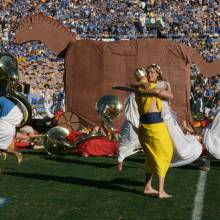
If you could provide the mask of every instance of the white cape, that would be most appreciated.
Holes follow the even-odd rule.
[[[202,151],[202,146],[200,142],[192,135],[184,134],[182,130],[178,124],[174,115],[171,111],[168,104],[165,100],[163,103],[162,116],[166,124],[174,146],[174,151],[172,161],[170,166],[173,167],[183,166],[191,163],[197,159],[201,155]],[[125,116],[126,118],[120,131],[119,140],[119,147],[118,162],[122,162],[125,158],[141,150],[141,146],[139,142],[138,135],[139,117],[138,108],[135,99],[135,94],[131,93],[127,98],[125,102]]]
[[[188,134],[184,134],[178,123],[175,118],[175,115],[171,112],[170,107],[169,107],[167,102],[163,101],[162,117],[167,127],[173,143],[174,147],[173,157],[171,163],[170,167],[177,167],[189,164],[196,160],[201,154],[202,152],[202,146],[200,142],[192,135]]]
[[[138,108],[135,99],[135,95],[136,94],[132,93],[126,98],[125,103],[125,118],[126,118],[120,130],[119,139],[119,147],[118,158],[118,162],[123,162],[124,159],[129,156],[134,154],[142,149],[140,144],[139,142],[138,135],[139,117]]]
[[[220,159],[220,110],[215,117],[213,121],[205,130],[203,141],[205,147],[211,155],[217,159]]]
[[[0,118],[0,149],[7,149],[12,142],[15,134],[15,129],[17,125],[19,125],[23,118],[23,114],[19,107],[16,104],[5,117]]]

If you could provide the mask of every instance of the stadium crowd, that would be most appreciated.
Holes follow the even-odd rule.
[[[32,90],[44,94],[47,89],[51,95],[51,97],[63,88],[63,77],[64,67],[63,60],[58,59],[46,46],[39,42],[30,42],[23,45],[17,45],[13,44],[13,37],[20,21],[26,16],[39,13],[52,17],[68,27],[72,32],[76,33],[78,39],[83,38],[91,38],[95,40],[107,40],[131,39],[152,37],[156,37],[172,39],[198,49],[203,57],[209,62],[213,61],[220,58],[220,21],[219,0],[182,0],[178,1],[164,0],[88,0],[81,1],[77,0],[4,0],[0,6],[0,52],[10,52],[16,56],[19,63],[20,79],[21,83],[31,85]],[[200,90],[199,94],[194,88],[193,91],[192,100],[198,99],[201,95],[206,97],[205,92],[208,88],[212,97],[219,88],[219,76],[214,79],[203,79],[204,83],[198,84],[199,80],[194,79],[197,75],[201,76],[198,69],[192,66],[193,74],[192,82],[196,82],[194,87]]]
[[[209,117],[209,113],[212,108],[214,105],[215,100],[214,98],[216,95],[220,90],[220,75],[214,76],[210,78],[205,78],[200,72],[196,75],[191,77],[192,88],[191,91],[191,106],[192,112],[195,116],[195,119],[202,120]]]

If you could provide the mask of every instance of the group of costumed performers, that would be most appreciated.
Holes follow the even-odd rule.
[[[185,122],[183,127],[179,126],[176,116],[171,107],[173,97],[170,84],[163,78],[162,72],[160,66],[156,64],[152,64],[146,68],[137,68],[134,73],[136,81],[130,84],[130,93],[126,99],[124,111],[125,119],[121,127],[119,135],[119,140],[116,140],[112,130],[107,127],[104,121],[98,126],[91,129],[87,128],[77,131],[71,131],[67,138],[72,144],[84,136],[94,133],[101,134],[84,140],[78,144],[76,148],[73,148],[73,152],[81,155],[85,157],[92,156],[110,156],[117,155],[118,170],[122,172],[125,158],[142,150],[146,154],[145,171],[145,177],[144,194],[148,195],[153,194],[161,198],[168,198],[172,196],[164,190],[164,182],[169,167],[177,167],[186,165],[191,163],[199,158],[203,151],[204,147],[208,151],[207,156],[203,166],[203,170],[209,170],[212,157],[220,160],[220,92],[216,96],[216,105],[210,112],[213,120],[207,127],[203,133],[203,138],[199,140],[198,136],[191,134],[194,130],[188,127]],[[35,135],[33,131],[26,127],[25,133],[16,134],[16,128],[21,122],[23,118],[23,113],[20,107],[9,98],[4,95],[4,92],[0,91],[0,152],[4,155],[9,154],[14,155],[17,159],[19,165],[22,161],[22,154],[13,149],[14,138],[27,139]],[[152,178],[155,173],[158,177],[158,189],[153,188],[152,183]]]
[[[189,164],[197,159],[201,154],[202,150],[202,146],[198,140],[194,135],[189,134],[185,134],[181,128],[176,120],[176,116],[171,109],[168,102],[166,100],[162,100],[163,106],[162,110],[161,115],[163,119],[166,124],[174,146],[174,152],[170,166],[173,167],[183,166],[184,165]],[[118,165],[118,169],[120,172],[123,168],[123,160],[127,157],[141,150],[141,146],[138,138],[139,114],[137,105],[135,99],[135,93],[133,92],[126,98],[125,105],[125,120],[122,126],[120,131],[119,142]],[[157,88],[167,90],[171,92],[170,84],[166,81],[161,79],[157,81]],[[135,72],[135,77],[138,82],[147,74],[144,68],[138,68]],[[193,132],[193,130],[187,127],[186,123],[184,123],[184,128],[189,132]],[[158,64],[155,68],[161,76],[162,73]],[[133,84],[130,86],[136,86],[139,84]]]
[[[159,198],[164,198],[171,197],[164,191],[164,181],[166,173],[169,167],[177,167],[190,164],[201,156],[204,146],[208,146],[207,141],[203,144],[200,136],[193,134],[194,130],[186,125],[185,120],[181,128],[177,121],[176,115],[172,110],[170,101],[173,97],[170,85],[167,81],[162,78],[162,72],[159,65],[153,64],[146,69],[138,68],[135,72],[136,82],[132,83],[131,86],[135,92],[131,92],[126,99],[124,111],[125,119],[121,127],[118,141],[113,140],[109,132],[103,122],[101,126],[90,129],[87,128],[79,131],[72,131],[67,138],[70,142],[74,143],[79,138],[90,133],[102,130],[103,136],[92,138],[82,142],[79,146],[72,151],[86,157],[91,156],[110,156],[117,155],[118,167],[119,172],[123,169],[123,162],[125,158],[143,150],[146,154],[146,183],[144,193],[149,194],[154,193],[158,194]],[[155,190],[151,185],[152,175],[157,174],[159,178],[159,189]],[[211,131],[209,128],[209,133],[217,135],[213,130],[216,126],[213,125]],[[212,153],[210,157],[219,158]],[[206,161],[210,162],[209,153]],[[215,121],[219,118],[215,116]],[[212,124],[218,123],[214,121]],[[208,140],[206,137],[204,140]]]
[[[220,103],[220,92],[216,97],[217,100],[213,115],[214,120],[208,127],[205,132],[203,143],[200,135],[195,135],[193,129],[187,126],[186,122],[184,120],[182,127],[178,124],[174,113],[171,108],[170,101],[172,97],[170,86],[168,82],[162,78],[162,72],[160,66],[156,64],[151,64],[146,70],[143,68],[138,68],[135,72],[135,78],[138,81],[130,85],[135,88],[135,93],[130,93],[125,102],[125,120],[121,129],[119,141],[118,166],[118,170],[122,171],[123,165],[123,160],[127,157],[139,151],[141,145],[146,155],[146,182],[144,192],[146,194],[157,194],[159,198],[167,198],[171,196],[164,191],[164,180],[168,167],[177,167],[186,165],[191,163],[200,157],[205,147],[208,152],[208,155],[204,165],[201,169],[206,170],[207,165],[209,168],[211,159],[214,155],[216,159],[220,158],[220,137],[219,133]],[[151,184],[153,174],[157,174],[159,178],[159,186],[158,190],[154,189]]]

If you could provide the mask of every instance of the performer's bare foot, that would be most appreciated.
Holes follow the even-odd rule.
[[[20,165],[23,159],[22,153],[17,152],[16,155],[18,165]]]
[[[164,191],[163,192],[159,192],[158,194],[158,198],[162,199],[165,198],[170,198],[173,196],[168,194]]]
[[[121,162],[119,162],[117,166],[118,170],[118,171],[122,171],[123,169],[123,163]]]
[[[156,189],[152,188],[148,189],[145,189],[144,192],[145,195],[158,195],[158,191]]]

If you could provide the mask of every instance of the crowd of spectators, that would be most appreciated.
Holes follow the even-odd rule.
[[[25,84],[29,84],[31,85],[30,92],[32,93],[36,93],[40,95],[43,95],[44,89],[49,88],[51,95],[51,96],[59,90],[63,88],[64,86],[63,78],[64,66],[62,61],[56,61],[56,62],[49,60],[46,61],[48,62],[42,61],[37,61],[21,62],[19,66],[19,70],[23,87],[24,90]]]
[[[210,111],[214,106],[215,102],[215,98],[217,94],[220,90],[220,74],[209,78],[204,77],[201,73],[198,72],[198,73],[192,76],[191,79],[191,85],[192,83],[190,102],[191,100],[191,109],[195,120],[200,121],[204,119],[209,117],[209,113]]]
[[[80,38],[92,38],[96,40],[111,39],[117,40],[122,39],[130,39],[154,37],[158,37],[171,39],[185,43],[190,46],[198,49],[203,57],[209,62],[213,61],[220,58],[220,24],[220,19],[219,0],[134,0],[58,0],[3,0],[0,6],[0,52],[10,52],[18,58],[21,79],[21,83],[30,83],[32,89],[40,90],[43,93],[45,89],[49,87],[51,93],[55,92],[63,87],[63,60],[56,58],[52,51],[47,48],[40,42],[30,42],[23,45],[17,45],[13,44],[13,37],[20,21],[26,16],[39,13],[52,17],[66,26]],[[213,83],[206,83],[205,86],[211,86]]]

